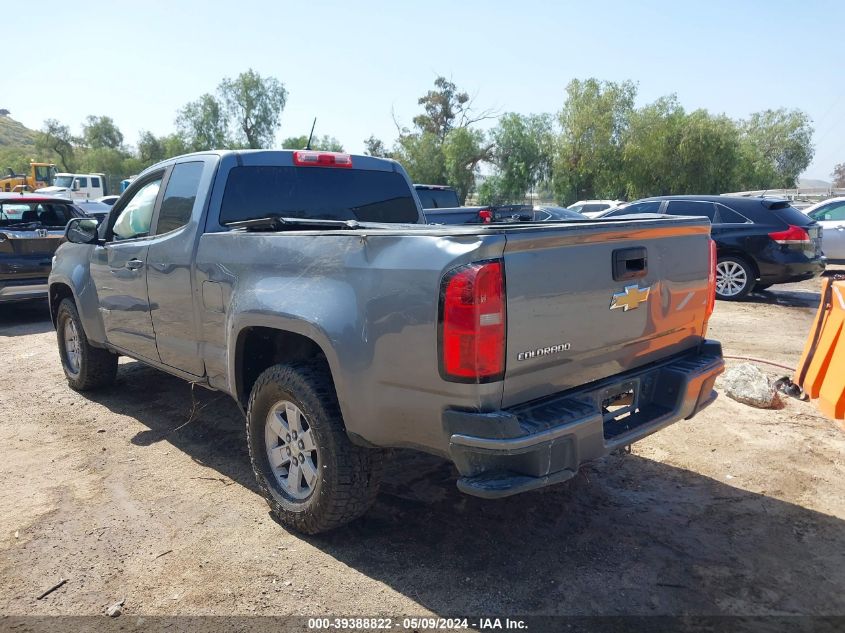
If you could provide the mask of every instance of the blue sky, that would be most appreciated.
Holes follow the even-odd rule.
[[[307,133],[313,116],[318,118],[316,133],[337,136],[349,151],[361,152],[364,139],[373,133],[389,143],[396,136],[391,111],[406,125],[417,111],[416,100],[441,73],[475,96],[478,107],[525,113],[559,111],[566,83],[574,77],[638,81],[640,104],[674,91],[686,109],[704,108],[738,118],[766,108],[788,107],[806,110],[816,125],[816,157],[805,176],[827,179],[836,162],[845,162],[845,82],[842,26],[845,22],[845,2],[823,1],[593,2],[478,2],[288,1],[150,0],[143,2],[77,0],[73,3],[44,0],[22,11],[27,20],[3,29],[4,78],[0,84],[0,104],[30,128],[40,128],[45,118],[57,118],[78,132],[86,114],[111,115],[132,144],[142,128],[160,135],[173,131],[176,109],[205,92],[212,92],[221,79],[251,68],[282,80],[290,92],[279,138]]]

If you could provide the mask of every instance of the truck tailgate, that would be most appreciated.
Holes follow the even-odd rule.
[[[706,220],[685,218],[626,221],[603,221],[585,226],[561,225],[508,231],[504,256],[507,297],[507,359],[503,399],[505,408],[645,365],[698,345],[704,336],[708,291],[710,225]]]

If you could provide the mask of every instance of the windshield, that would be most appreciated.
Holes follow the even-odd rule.
[[[73,183],[73,175],[60,175],[55,178],[54,185],[60,187],[71,188]]]
[[[229,173],[220,212],[220,224],[274,216],[309,219],[352,220],[368,222],[415,223],[419,222],[419,213],[408,183],[399,173],[392,172],[314,167],[245,166],[233,168]]]
[[[437,189],[417,188],[416,190],[423,209],[448,208],[455,208],[461,206],[455,191],[450,189]]]
[[[54,168],[47,166],[35,166],[35,177],[38,182],[51,183],[53,179]]]
[[[24,203],[17,202],[0,204],[0,227],[12,228],[30,226],[34,228],[63,228],[73,216],[67,205],[59,203]]]

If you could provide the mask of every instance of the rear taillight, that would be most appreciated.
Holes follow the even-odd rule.
[[[441,287],[440,323],[441,327],[441,374],[447,380],[461,382],[488,382],[502,379],[505,370],[506,322],[504,271],[502,261],[489,261],[466,265],[449,272],[443,279]]]
[[[798,244],[811,242],[811,239],[807,231],[801,227],[793,225],[789,225],[788,229],[784,231],[773,232],[769,233],[769,237],[778,244]]]
[[[478,212],[478,218],[484,223],[491,223],[493,219],[493,210],[486,208],[482,209]]]
[[[705,320],[705,327],[707,322],[714,311],[716,296],[717,274],[716,265],[717,267],[717,250],[715,240],[710,240],[709,245],[709,263],[708,286],[708,296]]]
[[[325,152],[306,150],[293,152],[293,160],[295,165],[300,166],[310,166],[331,167],[352,168],[352,160],[350,154],[331,152]]]

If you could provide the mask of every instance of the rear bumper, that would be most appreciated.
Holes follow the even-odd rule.
[[[757,262],[760,269],[760,281],[768,284],[797,282],[812,279],[821,275],[825,270],[827,259],[823,256],[811,259],[801,256],[793,256],[782,261],[774,262]]]
[[[714,381],[724,368],[720,343],[707,340],[695,351],[659,363],[502,411],[483,413],[448,410],[444,413],[444,425],[450,436],[450,454],[461,475],[457,486],[465,493],[487,498],[503,497],[564,481],[574,475],[582,463],[601,457],[616,449],[630,444],[680,419],[688,419],[715,400]],[[610,413],[602,404],[623,394],[631,394],[632,402],[625,408]]]
[[[48,289],[47,278],[41,279],[32,279],[0,281],[0,303],[37,299],[42,299],[48,297]]]

